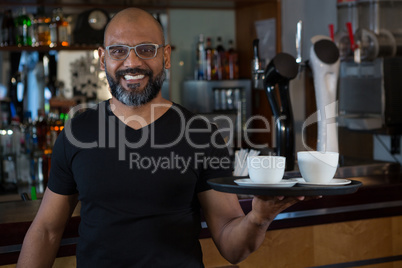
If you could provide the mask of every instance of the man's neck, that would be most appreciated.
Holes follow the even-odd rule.
[[[128,126],[134,129],[139,129],[144,127],[152,123],[160,117],[171,107],[172,103],[159,95],[149,102],[141,106],[137,107],[128,106],[122,103],[115,98],[110,99],[110,106],[113,113],[123,122]]]

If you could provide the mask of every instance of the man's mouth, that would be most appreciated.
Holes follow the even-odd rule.
[[[121,78],[127,81],[131,81],[140,80],[145,78],[145,76],[147,76],[151,77],[152,75],[152,71],[138,68],[129,68],[129,69],[117,71],[116,73],[116,77],[117,79]]]
[[[145,75],[141,74],[136,75],[132,75],[126,74],[128,75],[124,75],[124,79],[127,80],[137,80],[142,79],[146,76]]]

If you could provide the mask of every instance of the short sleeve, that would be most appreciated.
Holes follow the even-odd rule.
[[[71,167],[71,159],[66,155],[72,155],[66,153],[72,146],[67,140],[63,130],[59,135],[55,143],[52,154],[51,161],[51,166],[49,179],[48,184],[48,188],[54,192],[58,194],[65,195],[69,195],[77,193],[77,186],[75,182]]]

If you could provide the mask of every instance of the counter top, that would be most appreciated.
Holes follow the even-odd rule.
[[[356,193],[344,195],[328,196],[324,196],[320,199],[300,202],[296,204],[279,214],[271,224],[269,230],[289,228],[346,221],[402,215],[402,175],[399,164],[391,163],[374,163],[357,166],[351,166],[338,168],[335,178],[347,178],[359,181],[363,184]],[[251,209],[251,197],[244,196],[239,201],[245,213],[248,213]],[[286,172],[285,176],[292,177],[301,177],[299,171],[293,172]],[[202,238],[210,237],[208,231],[205,227],[201,234]],[[206,227],[206,223],[202,224]]]
[[[354,220],[402,215],[402,175],[399,164],[385,163],[378,164],[338,168],[336,178],[347,178],[360,181],[364,184],[356,193],[337,196],[325,196],[320,199],[300,202],[279,214],[270,226],[269,230],[289,228]],[[16,201],[0,203],[0,265],[14,263],[16,262],[23,239],[40,205],[40,200],[34,201]],[[64,256],[75,255],[75,247],[78,236],[78,226],[80,221],[79,212],[79,206],[77,206],[63,236],[62,245],[57,256]],[[240,196],[239,201],[245,213],[251,211],[251,196]],[[201,221],[203,229],[199,238],[206,238],[210,237],[205,221]],[[295,177],[300,176],[299,172],[287,172],[286,175]]]

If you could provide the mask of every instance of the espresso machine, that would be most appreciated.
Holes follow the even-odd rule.
[[[353,59],[342,61],[340,67],[339,92],[339,121],[340,125],[352,130],[369,131],[379,133],[390,133],[397,134],[402,132],[402,107],[401,103],[402,95],[402,22],[399,17],[402,12],[402,1],[382,0],[357,0],[358,14],[358,26],[354,36],[356,46]]]

